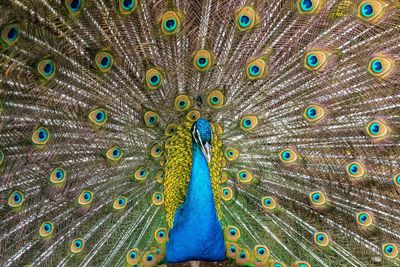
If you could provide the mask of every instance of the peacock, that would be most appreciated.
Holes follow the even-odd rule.
[[[145,266],[168,265],[274,267],[349,266],[400,266],[400,2],[395,0],[10,0],[0,0],[0,266],[100,266]]]

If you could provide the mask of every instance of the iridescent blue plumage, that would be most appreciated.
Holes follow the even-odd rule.
[[[211,143],[212,136],[211,125],[207,120],[199,119],[192,129],[192,135],[193,139],[192,144],[193,151],[190,181],[185,201],[182,205],[176,212],[174,220],[174,225],[169,234],[169,241],[166,247],[166,263],[172,263],[193,260],[220,261],[225,259],[225,244],[223,236],[222,227],[217,215],[210,179],[210,173],[207,161],[207,157],[202,149]]]

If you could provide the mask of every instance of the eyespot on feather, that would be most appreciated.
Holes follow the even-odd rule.
[[[163,227],[164,228],[159,228],[155,230],[154,235],[155,240],[159,243],[163,244],[167,242],[168,238],[168,232],[167,228]]]
[[[292,149],[288,148],[284,148],[286,149],[281,150],[279,154],[279,158],[283,163],[287,164],[296,162],[298,160],[298,156],[296,152]]]
[[[203,49],[202,50],[198,50],[194,52],[193,57],[193,65],[196,70],[200,72],[205,72],[209,70],[214,64],[214,58],[213,53],[207,50]]]
[[[78,197],[78,204],[85,207],[89,207],[91,204],[93,200],[93,196],[94,196],[92,191],[88,190],[83,190]]]
[[[118,0],[117,7],[118,12],[119,12],[123,15],[127,15],[131,14],[137,9],[139,2],[139,0]]]
[[[140,251],[136,248],[135,248],[127,251],[126,256],[126,262],[130,265],[134,266],[134,265],[139,263],[140,259]]]
[[[8,206],[10,206],[12,208],[21,208],[25,200],[25,198],[24,194],[20,191],[15,191],[11,193],[8,199]]]
[[[160,118],[158,114],[156,112],[152,111],[147,111],[144,115],[144,121],[147,127],[152,128],[156,127],[159,123]]]
[[[67,9],[70,14],[75,15],[79,14],[83,8],[84,4],[84,0],[65,0],[65,5]]]
[[[67,174],[66,170],[60,167],[56,167],[58,168],[54,168],[51,172],[49,180],[50,180],[50,183],[58,187],[63,187],[67,178]]]
[[[384,79],[388,77],[392,72],[394,65],[393,61],[389,57],[383,56],[377,56],[373,58],[369,62],[368,66],[368,70],[371,75],[377,78]]]
[[[90,112],[88,116],[90,121],[95,128],[100,128],[103,126],[104,126],[108,119],[108,114],[106,110],[101,108],[98,108],[91,111]]]
[[[120,159],[121,159],[123,155],[123,151],[122,150],[118,145],[115,145],[113,146],[107,150],[106,155],[107,160],[112,164],[118,163]]]
[[[327,201],[326,197],[324,193],[320,191],[313,191],[315,192],[311,192],[308,196],[309,196],[310,203],[316,208],[321,208],[327,205]]]
[[[183,17],[180,12],[171,11],[167,11],[162,15],[161,22],[161,32],[167,35],[174,35],[178,33],[181,27],[181,22],[182,24]]]
[[[233,192],[231,188],[229,187],[225,187],[221,188],[221,196],[222,200],[226,202],[232,200],[233,198]]]
[[[45,238],[49,238],[52,234],[54,230],[54,225],[53,223],[49,221],[46,221],[42,223],[39,228],[39,233],[40,237]]]
[[[225,153],[224,153],[226,158],[228,161],[232,161],[236,160],[239,156],[239,150],[236,149],[231,147],[227,147],[229,148],[226,148]]]
[[[137,168],[136,169],[133,176],[134,176],[134,180],[135,179],[138,181],[144,181],[148,176],[148,171],[145,167],[141,166]]]
[[[394,259],[398,257],[399,255],[399,248],[397,244],[393,243],[384,243],[382,246],[382,252],[384,256],[390,259]]]
[[[31,137],[31,140],[33,144],[37,145],[42,146],[47,144],[50,138],[50,133],[48,129],[44,127],[38,127],[33,133]]]
[[[321,0],[297,0],[297,7],[300,14],[309,15],[311,15],[317,13],[320,9],[323,3],[323,1]]]
[[[188,110],[191,106],[191,102],[190,98],[186,95],[179,95],[175,98],[174,107],[177,111],[184,111]]]
[[[349,177],[352,178],[363,178],[367,174],[364,166],[361,162],[355,161],[353,162],[351,162],[346,165],[346,171]]]
[[[152,202],[153,204],[158,206],[163,204],[164,202],[164,196],[162,192],[155,192],[152,196]]]
[[[247,115],[247,116],[242,117],[240,121],[240,126],[243,131],[248,132],[249,132],[255,129],[255,128],[258,124],[258,118],[255,116],[251,115]]]
[[[261,198],[261,203],[264,208],[268,211],[274,211],[277,207],[277,201],[274,197],[270,196],[266,196]]]
[[[372,214],[370,212],[366,211],[361,211],[356,214],[356,221],[359,226],[364,227],[370,227],[374,225],[374,218]]]
[[[307,53],[306,54],[304,60],[304,66],[307,70],[314,71],[322,71],[327,63],[328,58],[328,54],[326,51],[320,50],[312,50]]]
[[[250,171],[245,169],[242,169],[238,171],[236,177],[237,175],[237,180],[242,183],[249,183],[253,181],[253,175]]]
[[[264,78],[266,78],[268,74],[268,71],[266,63],[264,59],[263,58],[259,58],[257,59],[251,60],[251,61],[247,63],[245,70],[247,78],[250,80],[258,80]]]
[[[127,198],[123,196],[117,196],[117,197],[114,201],[113,205],[113,209],[116,211],[125,209],[127,204]]]
[[[307,107],[304,112],[304,116],[306,120],[313,123],[317,123],[321,121],[325,116],[325,111],[321,106],[314,104],[308,106]]]
[[[234,18],[236,29],[240,31],[241,32],[253,29],[258,25],[259,21],[259,15],[255,8],[251,6],[245,6],[235,11],[235,16]]]
[[[102,72],[106,72],[110,71],[113,65],[114,61],[113,56],[107,51],[101,51],[97,53],[95,57],[95,62],[98,69]]]
[[[196,110],[191,110],[193,111],[188,112],[186,116],[186,118],[188,121],[193,123],[194,122],[198,120],[201,116],[200,112]]]
[[[51,59],[43,59],[36,63],[36,70],[38,74],[39,74],[41,78],[47,81],[52,79],[55,75],[56,71],[56,66],[55,62]]]
[[[4,26],[1,28],[0,43],[1,43],[3,48],[6,49],[13,45],[17,43],[20,37],[20,28],[19,24],[13,23],[12,24],[8,24]]]
[[[328,246],[330,242],[330,239],[327,233],[321,232],[316,232],[313,237],[314,241],[314,242],[317,246],[324,247]]]
[[[164,78],[163,74],[161,70],[157,68],[150,68],[146,71],[145,76],[145,85],[146,89],[150,90],[154,90],[158,89],[162,86],[164,79]]]
[[[359,4],[357,14],[359,19],[361,19],[361,20],[372,24],[377,22],[383,17],[384,11],[384,3],[378,0],[370,0],[368,1],[363,1]]]
[[[217,109],[223,107],[225,99],[224,100],[224,96],[222,92],[218,90],[213,90],[215,91],[210,92],[207,97],[207,102],[210,107],[213,108]]]
[[[237,227],[233,226],[227,226],[224,230],[225,241],[226,240],[230,242],[234,242],[238,240],[239,240],[240,236],[240,231]]]
[[[83,238],[75,238],[77,239],[73,239],[70,244],[70,251],[75,254],[78,253],[82,252],[83,248],[84,250],[85,242]]]

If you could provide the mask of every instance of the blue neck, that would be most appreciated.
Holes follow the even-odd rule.
[[[192,166],[188,191],[184,203],[176,212],[174,220],[174,225],[169,234],[169,240],[166,247],[166,262],[171,263],[181,262],[193,260],[220,261],[225,260],[225,245],[223,237],[222,228],[217,215],[215,207],[208,165],[206,159],[198,146],[194,143],[193,147]]]

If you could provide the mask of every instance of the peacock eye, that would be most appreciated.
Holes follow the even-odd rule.
[[[115,200],[113,204],[113,209],[116,210],[121,210],[125,208],[127,203],[127,198],[123,196],[118,196]]]
[[[287,149],[283,149],[279,154],[279,159],[284,163],[293,163],[293,162],[297,161],[298,157],[296,152],[293,150],[289,148],[285,148]]]
[[[155,238],[157,242],[162,244],[167,242],[167,228],[159,228],[155,230],[154,235]]]
[[[135,11],[138,5],[138,0],[119,0],[118,3],[118,10],[121,14],[126,15],[128,15]]]
[[[323,247],[327,246],[330,242],[330,240],[327,234],[322,232],[318,232],[314,234],[314,242],[319,246]]]
[[[80,204],[82,206],[88,206],[92,203],[93,199],[93,192],[92,192],[88,190],[83,190],[80,194],[78,198],[78,204]]]
[[[252,115],[250,115],[242,117],[240,121],[240,125],[241,129],[245,131],[246,132],[251,131],[256,127],[258,123],[258,119],[257,117]]]
[[[266,246],[262,245],[258,245],[256,246],[255,246],[254,250],[256,258],[256,259],[261,260],[267,259],[269,256],[269,250]]]
[[[49,140],[50,134],[47,128],[43,127],[38,127],[33,133],[31,139],[33,144],[38,145],[46,145]]]
[[[399,254],[399,250],[397,245],[393,243],[386,243],[382,245],[382,251],[385,257],[392,259],[397,258],[397,257]]]
[[[90,122],[92,123],[94,127],[99,128],[100,128],[106,123],[108,119],[108,115],[106,110],[101,108],[97,108],[99,109],[95,109],[90,112],[88,117],[89,117]]]
[[[328,58],[328,54],[324,51],[320,50],[311,50],[311,51],[307,53],[304,59],[304,64],[305,68],[311,71],[317,71],[322,69],[326,64]]]
[[[107,150],[106,155],[107,161],[108,159],[110,163],[116,163],[122,158],[123,154],[123,153],[122,149],[118,146],[117,145],[112,147]]]
[[[155,158],[159,158],[162,154],[163,153],[163,149],[162,144],[157,144],[153,146],[150,151],[151,156]]]
[[[138,249],[134,248],[129,250],[126,255],[126,261],[130,266],[134,266],[139,262],[140,258],[140,253]]]
[[[242,169],[237,172],[237,178],[239,182],[244,183],[248,183],[252,181],[253,179],[253,177],[252,173],[248,170]]]
[[[246,68],[246,75],[249,80],[257,80],[263,78],[265,78],[267,75],[267,68],[265,60],[261,58],[258,58],[247,63]]]
[[[236,160],[239,156],[239,152],[238,150],[234,148],[228,147],[225,151],[225,158],[226,156],[227,160],[232,161]]]
[[[221,189],[222,194],[221,195],[221,196],[224,201],[228,201],[232,199],[233,197],[233,192],[231,188],[229,187],[225,187]]]
[[[384,8],[381,2],[377,0],[373,0],[369,1],[363,1],[359,4],[358,9],[358,17],[362,20],[370,23],[374,23],[378,21],[382,16],[384,11]]]
[[[366,175],[366,171],[363,165],[359,162],[352,162],[348,164],[347,165],[346,170],[348,175],[352,178],[358,178],[362,177]]]
[[[297,7],[299,11],[300,14],[306,14],[308,15],[313,14],[317,12],[321,5],[321,0],[297,0]]]
[[[199,72],[204,72],[210,69],[213,64],[213,57],[211,52],[207,50],[199,50],[194,53],[193,62],[193,64],[196,70],[201,71]]]
[[[54,228],[54,224],[51,222],[43,222],[40,227],[39,230],[39,235],[42,237],[49,237],[53,232]]]
[[[186,119],[191,122],[193,123],[198,120],[201,116],[200,112],[196,110],[191,110],[193,111],[188,112],[186,116]]]
[[[84,240],[82,238],[79,238],[72,240],[70,247],[70,251],[73,253],[78,253],[82,251],[84,247]]]
[[[245,31],[253,29],[258,23],[259,21],[259,16],[257,12],[254,8],[249,6],[246,6],[236,11],[235,20],[235,24],[236,28],[240,31]]]
[[[188,96],[186,95],[178,95],[175,99],[174,105],[175,109],[179,111],[183,111],[188,110],[191,106],[191,102]]]
[[[162,84],[163,80],[163,76],[162,72],[158,69],[154,68],[151,68],[147,70],[145,74],[145,85],[147,89],[151,90],[155,90],[160,88]]]
[[[164,202],[164,197],[162,193],[160,192],[155,192],[152,196],[152,202],[153,204],[159,206],[157,205],[162,205]]]
[[[181,15],[177,12],[172,11],[168,11],[164,13],[161,20],[161,29],[163,33],[169,35],[173,35],[177,33],[180,29],[181,25]]]
[[[207,102],[210,107],[215,108],[217,109],[222,107],[224,104],[224,96],[222,92],[218,90],[215,90],[210,93],[207,98]]]
[[[383,56],[379,56],[371,59],[369,63],[368,69],[369,73],[375,77],[380,78],[384,78],[388,76],[392,71],[394,65],[391,59],[388,58]]]
[[[1,31],[1,40],[2,42],[5,46],[7,48],[10,46],[14,45],[18,40],[20,35],[20,28],[18,24],[10,24],[5,26],[4,26]]]
[[[12,208],[17,208],[21,207],[24,202],[25,198],[23,193],[19,191],[15,191],[11,193],[8,199],[8,205]]]
[[[381,139],[385,137],[388,133],[388,128],[383,122],[376,120],[374,120],[367,124],[366,129],[367,134],[372,138],[377,139]]]
[[[56,66],[53,60],[51,59],[44,59],[42,60],[41,60],[37,63],[36,70],[41,77],[46,80],[49,80],[53,78],[55,74],[56,68]]]
[[[70,13],[74,15],[79,13],[81,10],[83,6],[83,0],[65,0],[65,5]]]
[[[262,198],[261,201],[262,206],[268,211],[273,211],[277,206],[277,202],[275,198],[270,196],[266,196]]]
[[[373,217],[371,213],[367,212],[359,212],[356,214],[357,224],[364,227],[368,227],[372,225],[373,225]]]
[[[318,122],[322,119],[323,119],[325,115],[325,111],[322,107],[318,105],[313,104],[311,105],[310,105],[305,109],[304,116],[309,122]]]
[[[111,54],[108,52],[102,51],[98,53],[97,53],[95,57],[95,61],[96,65],[101,72],[106,72],[110,70],[112,68],[113,64],[113,58]]]
[[[167,126],[165,129],[164,134],[167,136],[173,136],[175,134],[177,126],[175,123],[172,123],[168,125]]]
[[[62,168],[58,168],[60,167],[53,169],[50,175],[50,182],[55,185],[61,187],[65,184],[66,177],[67,175],[66,171]]]
[[[145,168],[141,166],[142,167],[139,167],[135,170],[134,177],[137,181],[143,181],[147,178],[148,174],[148,170]]]
[[[312,205],[317,208],[322,206],[326,204],[326,198],[324,193],[319,191],[314,191],[316,192],[312,192],[309,194],[309,198],[310,200]]]
[[[240,237],[240,232],[238,228],[234,226],[227,226],[224,231],[225,237],[228,241],[232,241],[233,242],[237,241]]]
[[[152,111],[147,111],[144,115],[144,121],[147,127],[153,128],[154,127],[158,125],[159,121],[159,115],[156,113]]]

